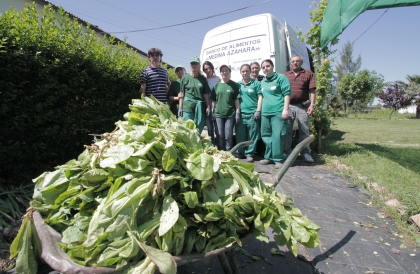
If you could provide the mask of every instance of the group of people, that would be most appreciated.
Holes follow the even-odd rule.
[[[151,48],[148,53],[151,64],[142,73],[140,77],[141,82],[140,89],[144,96],[152,96],[164,103],[169,102],[171,110],[177,117],[194,120],[200,134],[206,125],[207,130],[213,144],[221,150],[230,150],[233,145],[233,131],[235,127],[236,143],[251,140],[253,144],[245,148],[239,149],[238,158],[245,159],[249,162],[253,162],[258,140],[262,139],[265,145],[264,159],[259,162],[264,165],[274,164],[277,169],[292,151],[292,143],[293,125],[296,119],[299,129],[299,142],[309,136],[309,116],[314,112],[316,83],[312,71],[303,69],[302,65],[303,61],[300,56],[294,56],[290,61],[291,70],[283,74],[274,71],[274,65],[271,59],[267,59],[259,63],[244,64],[240,67],[241,81],[235,82],[231,80],[231,66],[223,64],[219,67],[220,77],[216,76],[213,64],[207,60],[201,66],[199,57],[192,58],[190,62],[191,73],[187,73],[184,67],[178,65],[175,69],[178,80],[170,82],[167,70],[160,66],[162,52],[156,48]],[[300,152],[306,162],[313,162],[308,146]],[[259,75],[260,68],[266,76]]]

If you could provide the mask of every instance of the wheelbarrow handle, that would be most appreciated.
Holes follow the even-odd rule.
[[[231,154],[232,152],[232,154],[238,150],[239,148],[251,145],[255,142],[253,141],[246,141],[239,143],[233,147],[230,151]]]
[[[315,139],[313,134],[309,136],[297,145],[290,154],[281,167],[273,184],[274,189],[275,188],[281,180],[285,173],[295,160],[301,151]]]

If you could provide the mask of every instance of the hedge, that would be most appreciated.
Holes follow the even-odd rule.
[[[71,19],[62,8],[56,10],[50,5],[44,7],[39,15],[35,4],[30,4],[20,14],[12,8],[0,16],[0,184],[16,186],[29,183],[41,173],[74,158],[84,150],[84,145],[90,145],[94,137],[88,134],[99,134],[111,131],[115,128],[115,122],[122,119],[124,113],[128,111],[128,105],[132,99],[139,97],[139,74],[149,63],[141,59],[133,49],[109,36],[99,37],[89,26],[85,28],[76,20]]]

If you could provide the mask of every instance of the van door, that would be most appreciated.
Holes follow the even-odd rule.
[[[285,31],[287,40],[288,54],[288,59],[287,63],[289,64],[292,57],[297,55],[301,56],[301,57],[303,61],[302,68],[306,70],[311,70],[310,65],[309,57],[307,51],[306,44],[300,41],[301,40],[297,37],[297,33],[291,28],[287,28],[289,27],[285,21]],[[289,65],[288,70],[290,70],[290,66]]]
[[[205,36],[202,46],[200,58],[202,62],[209,61],[214,65],[216,74],[220,76],[219,67],[223,64],[230,65],[232,70],[231,78],[234,82],[242,79],[240,72],[240,66],[245,63],[249,64],[255,61],[259,63],[263,60],[271,57],[271,53],[275,51],[269,27],[269,14],[263,14],[234,21],[211,30]]]

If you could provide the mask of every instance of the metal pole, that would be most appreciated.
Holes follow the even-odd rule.
[[[225,253],[230,266],[230,268],[233,274],[240,274],[240,271],[239,266],[237,262],[235,249],[231,249],[225,252]]]
[[[229,262],[228,261],[225,256],[225,253],[223,252],[218,255],[218,257],[225,274],[232,274],[232,273]]]
[[[254,143],[253,141],[246,141],[239,143],[230,150],[230,154],[231,152],[232,154],[238,150],[240,148],[246,146],[248,146]]]
[[[273,187],[275,188],[278,184],[288,169],[292,164],[303,149],[305,147],[311,143],[314,139],[314,135],[310,134],[312,135],[309,136],[297,145],[293,150],[281,167],[277,175],[277,177],[273,183]]]

